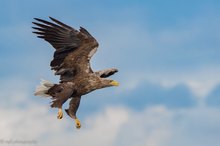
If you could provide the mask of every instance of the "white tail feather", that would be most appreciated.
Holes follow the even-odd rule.
[[[37,87],[34,94],[35,96],[50,97],[49,93],[48,95],[47,93],[50,88],[54,86],[54,84],[49,81],[42,79],[41,78],[41,82],[39,86],[37,86]]]

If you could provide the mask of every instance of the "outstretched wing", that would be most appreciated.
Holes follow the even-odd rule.
[[[106,78],[118,72],[118,70],[114,68],[112,68],[108,69],[102,70],[95,72],[96,75],[102,78]]]
[[[38,27],[33,27],[36,31],[32,32],[38,35],[38,37],[43,39],[50,43],[56,50],[50,65],[52,69],[56,71],[55,74],[60,76],[61,81],[67,81],[71,80],[78,75],[81,74],[92,72],[89,62],[94,53],[95,53],[98,46],[98,43],[92,35],[85,29],[81,27],[80,27],[79,31],[55,19],[51,17],[49,17],[53,22],[54,23],[50,22],[37,18],[33,18],[39,22],[32,22]]]

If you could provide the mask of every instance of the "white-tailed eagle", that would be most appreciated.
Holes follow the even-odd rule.
[[[97,89],[113,86],[118,86],[119,84],[117,81],[106,78],[118,71],[118,70],[114,68],[99,71],[95,72],[91,69],[90,64],[90,60],[96,51],[98,46],[98,42],[96,40],[86,29],[81,27],[77,30],[51,17],[49,17],[53,22],[46,21],[38,18],[33,18],[37,21],[32,23],[36,25],[36,27],[32,27],[35,31],[32,32],[36,34],[41,38],[50,43],[55,49],[53,59],[50,64],[51,69],[55,71],[55,75],[60,75],[60,81],[58,84],[54,84],[48,81],[43,80],[40,85],[36,88],[35,95],[40,96],[47,97],[51,97],[52,101],[51,107],[58,108],[58,114],[57,118],[62,120],[63,114],[62,110],[62,106],[70,97],[69,109],[65,110],[68,115],[75,120],[76,127],[79,128],[81,127],[80,121],[77,119],[76,113],[80,103],[81,96],[86,94]]]

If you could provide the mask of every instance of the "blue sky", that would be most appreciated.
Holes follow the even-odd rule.
[[[102,1],[98,0],[90,1],[70,0],[58,1],[2,0],[0,12],[0,42],[1,46],[0,53],[1,70],[0,75],[0,100],[0,114],[3,118],[0,123],[0,140],[35,140],[39,146],[54,145],[68,145],[73,144],[82,146],[91,144],[99,146],[104,145],[119,145],[134,146],[138,145],[157,146],[179,146],[192,145],[196,146],[219,145],[220,127],[220,47],[220,1],[212,0],[175,0],[165,1],[157,0],[137,1],[122,0]],[[33,92],[42,78],[58,83],[58,77],[54,76],[49,66],[54,50],[49,44],[32,34],[31,29],[33,18],[37,17],[48,20],[49,15],[76,28],[83,26],[97,39],[100,45],[97,52],[91,60],[92,69],[97,70],[113,67],[119,68],[119,73],[112,77],[120,82],[120,88],[110,88],[96,91],[85,96],[82,100],[78,115],[83,125],[81,130],[75,130],[73,121],[65,115],[62,121],[56,120],[56,109],[49,109],[49,100],[33,96]]]

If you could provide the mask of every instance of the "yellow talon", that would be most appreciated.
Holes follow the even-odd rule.
[[[60,108],[58,109],[58,113],[57,117],[58,119],[62,119],[63,117],[63,115],[62,108]]]
[[[75,124],[77,129],[80,129],[81,128],[81,124],[79,120],[80,119],[75,119]]]

